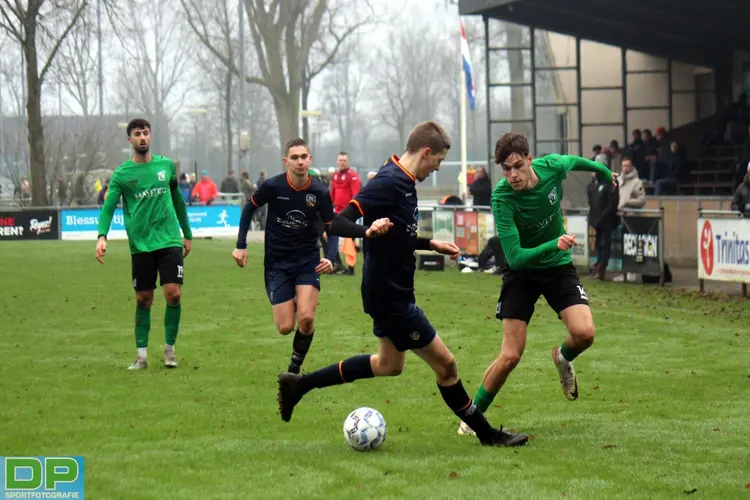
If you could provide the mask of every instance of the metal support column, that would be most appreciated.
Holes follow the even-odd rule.
[[[484,16],[485,28],[485,59],[487,67],[486,75],[488,130],[488,149],[491,151],[490,156],[494,159],[494,141],[498,138],[493,136],[493,125],[498,124],[513,124],[530,123],[533,130],[535,127],[534,112],[532,112],[531,118],[513,118],[513,109],[510,118],[498,118],[493,115],[493,109],[492,88],[530,87],[533,95],[534,89],[533,75],[534,71],[532,67],[532,81],[514,81],[514,75],[510,75],[509,81],[503,82],[498,82],[492,81],[493,60],[491,56],[493,53],[502,52],[509,53],[515,51],[531,51],[530,61],[534,61],[533,46],[534,48],[533,35],[533,28],[531,29],[532,39],[530,46],[490,46],[489,39],[490,39],[489,18]],[[519,76],[523,80],[523,74]],[[532,142],[535,142],[535,136]]]
[[[666,111],[668,116],[667,121],[668,130],[672,130],[672,80],[671,75],[672,69],[671,64],[671,60],[668,60],[666,69],[634,70],[629,70],[627,63],[627,48],[621,48],[622,58],[623,90],[623,101],[624,105],[623,109],[626,138],[629,130],[629,125],[630,121],[628,115],[630,111]],[[631,75],[637,75],[639,74],[659,74],[666,75],[668,82],[668,101],[666,105],[653,105],[629,106],[627,99],[627,77]]]

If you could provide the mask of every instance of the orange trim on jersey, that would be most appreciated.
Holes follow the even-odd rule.
[[[392,155],[391,160],[394,164],[395,164],[413,181],[415,181],[415,177],[401,165],[399,159],[396,155]]]
[[[351,202],[350,203],[355,205],[357,208],[360,214],[364,217],[364,212],[360,204],[357,200],[353,199],[349,201]]]
[[[312,176],[308,176],[308,181],[303,187],[299,188],[295,187],[290,178],[290,175],[287,171],[286,178],[288,184],[292,189],[299,192],[299,191],[303,191],[306,189],[311,185],[312,181]]]
[[[325,221],[322,223],[326,224],[330,224],[333,222],[331,221]]]
[[[343,382],[345,383],[347,382],[344,377],[342,368],[343,360],[339,362],[338,366],[339,372],[339,374]]]
[[[261,208],[260,207],[254,200],[254,198],[251,194],[250,200],[253,205],[257,208]]]

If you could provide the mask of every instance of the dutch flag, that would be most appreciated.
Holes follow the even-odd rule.
[[[460,21],[461,39],[461,49],[463,70],[466,78],[466,87],[471,110],[474,110],[475,106],[475,94],[476,90],[473,81],[472,68],[469,49],[463,21]]]

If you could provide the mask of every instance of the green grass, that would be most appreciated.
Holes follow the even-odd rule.
[[[131,286],[129,253],[124,242],[112,242],[105,266],[94,261],[94,242],[2,243],[3,280],[0,304],[0,350],[3,354],[0,399],[0,455],[84,455],[87,498],[123,499],[366,498],[681,498],[696,488],[691,498],[750,498],[750,309],[742,300],[701,298],[692,293],[634,285],[591,284],[587,286],[598,330],[595,346],[576,361],[582,393],[577,403],[564,400],[549,352],[564,336],[563,327],[543,301],[537,305],[524,358],[487,414],[490,422],[533,434],[529,446],[521,449],[488,449],[456,434],[457,420],[442,402],[429,368],[412,354],[399,378],[364,381],[311,393],[298,406],[290,423],[281,422],[276,408],[276,375],[289,361],[291,338],[276,334],[263,285],[261,246],[251,248],[251,267],[240,271],[231,260],[231,241],[197,241],[186,263],[182,326],[176,349],[181,368],[169,372],[160,365],[165,301],[160,296],[153,307],[149,371],[135,373],[124,370],[135,355],[133,324],[135,304]],[[455,355],[464,384],[472,396],[488,363],[496,356],[502,341],[494,311],[501,279],[487,274],[462,275],[450,270],[444,273],[417,273],[418,302]],[[311,370],[376,347],[369,319],[361,310],[358,277],[324,276],[314,344],[304,367]],[[341,427],[348,412],[364,404],[381,410],[390,427],[386,444],[376,453],[356,453],[345,446]]]

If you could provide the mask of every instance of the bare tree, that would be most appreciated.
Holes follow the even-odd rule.
[[[390,37],[391,43],[378,54],[380,70],[373,83],[374,91],[373,98],[381,123],[387,125],[396,132],[400,141],[404,141],[409,128],[419,121],[427,119],[440,119],[445,115],[441,103],[455,86],[456,79],[445,75],[451,53],[442,42],[439,34],[429,30],[394,30]],[[457,70],[447,74],[458,75]]]
[[[257,74],[252,76],[244,75],[247,82],[264,86],[272,96],[281,141],[299,135],[300,104],[303,88],[309,88],[309,82],[335,59],[344,41],[361,27],[370,22],[371,9],[367,0],[251,0],[244,0],[251,39],[255,48],[257,60]],[[235,73],[240,74],[236,64],[217,44],[205,18],[201,15],[200,0],[181,0],[186,13],[188,22],[203,44],[220,60]],[[342,23],[343,16],[339,15],[342,9],[347,11],[347,23]],[[320,54],[319,60],[311,61],[312,54]]]
[[[97,62],[94,56],[96,28],[95,19],[95,10],[88,6],[81,14],[79,25],[71,32],[66,41],[62,46],[51,71],[55,80],[61,84],[79,107],[81,113],[85,116],[89,116],[95,112],[97,105],[95,94],[98,72]]]
[[[60,0],[53,2],[45,0],[29,0],[25,2],[4,0],[0,6],[0,27],[18,42],[22,48],[26,65],[26,79],[27,95],[26,110],[28,118],[28,137],[30,158],[32,205],[43,205],[46,201],[46,186],[44,140],[41,107],[42,84],[64,40],[74,28],[87,4],[87,0]],[[46,56],[40,67],[40,53]]]
[[[361,101],[367,90],[367,80],[362,67],[357,64],[355,57],[348,57],[337,64],[326,75],[324,79],[324,114],[331,117],[338,132],[341,150],[350,151],[352,146],[352,138],[354,134],[365,126],[365,119],[361,105]]]
[[[189,50],[190,34],[181,21],[182,13],[176,0],[154,0],[147,3],[148,15],[144,15],[143,7],[141,0],[128,0],[122,16],[115,20],[115,30],[121,40],[124,55],[119,73],[120,77],[117,88],[118,100],[151,118],[163,128],[168,128],[168,124],[183,107],[188,97],[195,89],[195,80],[189,71],[193,51]],[[155,148],[167,154],[170,148],[168,142],[169,134],[167,129],[154,136],[160,138]],[[144,43],[151,45],[144,48]]]

